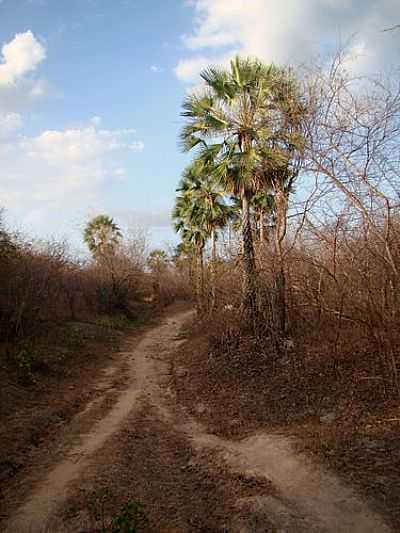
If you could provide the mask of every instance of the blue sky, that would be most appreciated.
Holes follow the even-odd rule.
[[[3,48],[0,61],[0,205],[6,209],[8,222],[36,236],[67,236],[77,245],[83,223],[93,213],[108,212],[123,226],[129,220],[151,228],[153,245],[174,239],[169,220],[176,184],[188,157],[179,152],[177,134],[181,125],[180,106],[187,89],[198,82],[198,71],[209,63],[225,63],[236,53],[256,55],[268,61],[295,63],[305,61],[352,38],[348,48],[354,68],[372,72],[398,65],[400,32],[381,32],[384,28],[400,22],[400,2],[396,0],[301,0],[130,0],[0,0],[0,44]]]

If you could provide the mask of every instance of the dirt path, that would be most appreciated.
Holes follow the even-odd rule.
[[[93,424],[86,434],[76,435],[77,442],[65,451],[63,460],[57,463],[37,485],[9,525],[7,531],[35,533],[45,531],[44,524],[48,523],[67,496],[68,489],[79,480],[85,469],[96,463],[96,453],[105,445],[106,441],[117,434],[132,411],[145,408],[154,413],[153,417],[179,434],[194,450],[213,457],[230,470],[251,480],[263,479],[272,482],[275,489],[272,495],[266,495],[265,491],[248,497],[238,498],[235,505],[241,518],[237,523],[232,515],[228,530],[241,532],[272,531],[261,524],[264,516],[267,524],[275,523],[275,531],[355,533],[382,533],[390,531],[379,516],[375,515],[353,492],[336,478],[294,453],[289,439],[282,436],[259,433],[238,441],[226,440],[210,434],[182,408],[174,402],[173,378],[178,369],[174,368],[173,353],[184,339],[179,337],[182,325],[189,317],[191,312],[185,311],[169,317],[160,325],[145,334],[138,344],[135,340],[123,355],[129,367],[129,378],[126,388],[119,392],[117,399],[109,411]],[[105,394],[109,393],[107,378],[117,370],[111,367],[104,372],[104,381],[101,385]],[[95,405],[89,405],[82,416],[89,416]],[[260,526],[254,526],[253,516],[257,516]],[[243,521],[243,508],[248,521]]]

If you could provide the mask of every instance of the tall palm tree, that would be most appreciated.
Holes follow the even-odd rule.
[[[290,107],[286,102],[285,98],[290,96],[287,72],[272,65],[266,66],[257,60],[236,58],[231,63],[228,70],[211,67],[203,71],[201,75],[205,83],[204,94],[188,96],[184,103],[182,115],[186,118],[187,122],[181,133],[182,144],[185,150],[197,149],[199,153],[198,158],[206,165],[212,166],[212,173],[218,178],[225,191],[238,195],[241,201],[243,265],[243,283],[242,310],[254,318],[256,310],[256,265],[250,215],[250,200],[255,189],[260,187],[266,173],[260,172],[268,163],[268,168],[281,167],[280,160],[287,161],[289,155],[283,151],[284,142],[280,143],[280,134],[287,131],[289,125]],[[292,146],[294,140],[290,139],[286,145]]]
[[[95,217],[88,222],[84,230],[84,240],[93,256],[97,259],[109,256],[115,249],[123,236],[118,226],[111,217],[102,214]]]
[[[243,272],[243,291],[242,310],[254,316],[256,305],[256,268],[250,216],[249,202],[254,184],[256,168],[261,162],[258,146],[270,134],[266,114],[270,100],[271,85],[275,85],[278,71],[274,66],[266,66],[256,60],[237,58],[231,62],[229,71],[211,67],[200,73],[206,85],[204,95],[190,95],[184,103],[182,115],[188,120],[180,135],[185,149],[190,150],[196,147],[199,151],[199,158],[206,164],[212,165],[214,175],[218,177],[225,190],[239,195],[242,205],[242,242],[244,267]]]

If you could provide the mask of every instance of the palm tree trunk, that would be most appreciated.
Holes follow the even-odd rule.
[[[264,230],[264,218],[262,214],[260,217],[259,235],[260,242],[261,246],[263,246],[265,237]]]
[[[216,285],[216,237],[214,228],[212,228],[210,237],[211,243],[211,266],[210,271],[211,277],[210,275],[211,281],[211,298],[209,311],[211,314],[215,306]]]
[[[243,271],[242,304],[242,313],[254,320],[256,312],[256,268],[254,248],[250,217],[249,204],[247,195],[244,191],[242,194],[242,240],[243,262]]]
[[[275,277],[274,319],[275,326],[279,333],[285,334],[287,326],[287,313],[286,290],[286,280],[284,264],[283,247],[283,243],[286,235],[287,225],[287,198],[284,191],[279,189],[276,194],[276,212],[275,241],[275,250],[277,262]]]
[[[196,267],[196,291],[197,309],[199,313],[203,313],[204,309],[204,266],[203,247],[200,245],[196,245],[196,262],[195,260]]]
[[[232,241],[232,223],[230,222],[228,222],[228,250],[229,254],[231,253]]]
[[[200,268],[200,307],[201,311],[203,311],[205,306],[204,307],[205,299],[205,288],[204,267],[204,259],[203,246],[200,246],[199,254]]]

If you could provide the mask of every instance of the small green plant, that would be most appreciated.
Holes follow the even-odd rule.
[[[103,533],[138,533],[140,529],[147,521],[143,506],[139,501],[130,498],[122,507],[118,513],[112,516],[109,508],[114,498],[112,491],[107,487],[97,489],[97,490],[87,495],[86,504],[92,524],[93,530]]]
[[[106,507],[108,502],[112,499],[112,495],[109,489],[105,487],[97,490],[87,496],[87,506],[89,513],[91,519],[96,526],[99,524],[101,529],[99,529],[102,533],[106,533],[108,529],[107,527],[106,514]]]
[[[34,369],[37,364],[38,360],[38,356],[37,352],[32,349],[26,348],[28,347],[23,347],[16,353],[15,358],[16,363],[19,369],[28,372],[26,373],[31,373]]]
[[[140,527],[146,520],[146,519],[142,504],[136,500],[130,499],[122,508],[118,515],[113,519],[112,524],[112,533],[134,533],[138,532]]]
[[[83,347],[85,343],[85,337],[83,333],[77,330],[73,329],[66,332],[64,338],[64,345],[71,350],[77,350]]]
[[[109,323],[111,328],[119,330],[123,330],[128,328],[133,325],[132,324],[132,320],[122,314],[118,315],[115,315],[109,318]]]

